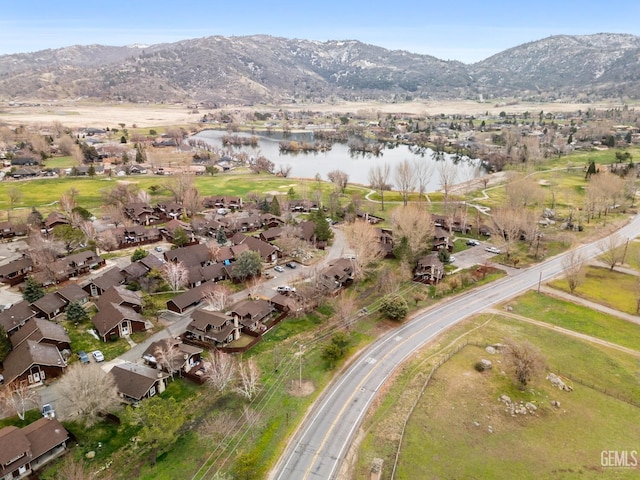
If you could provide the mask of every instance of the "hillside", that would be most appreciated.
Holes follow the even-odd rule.
[[[0,56],[0,100],[89,98],[138,102],[201,102],[209,105],[298,102],[322,103],[334,99],[357,101],[366,100],[401,101],[409,99],[477,99],[481,93],[485,99],[510,96],[528,100],[598,100],[603,98],[638,97],[640,81],[640,37],[621,34],[597,34],[585,36],[556,36],[512,48],[472,65],[438,59],[432,56],[381,48],[354,40],[321,42],[265,36],[227,37],[216,36],[150,46],[116,47],[93,45]]]

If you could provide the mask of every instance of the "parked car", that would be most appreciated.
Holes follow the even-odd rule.
[[[296,264],[292,262],[287,262],[285,265],[289,268],[294,269],[296,268]]]
[[[48,418],[55,418],[55,412],[51,404],[46,404],[42,406],[42,416]]]
[[[286,285],[284,286],[280,286],[276,289],[278,293],[287,293],[292,292],[292,293],[296,292],[296,288],[291,286]]]
[[[90,363],[90,361],[89,357],[85,351],[78,351],[77,354],[81,364],[86,364]]]
[[[452,263],[456,261],[456,260],[455,256],[451,255],[450,254],[448,261],[450,263]]]
[[[499,254],[501,253],[501,250],[495,247],[491,246],[487,247],[486,246],[485,250],[490,253]]]
[[[92,353],[92,354],[96,362],[102,362],[105,360],[104,357],[103,353],[99,350],[97,350]]]
[[[284,268],[282,266],[278,265],[274,267],[274,270],[278,272],[283,272],[284,270]]]
[[[157,246],[153,249],[157,252],[161,252],[163,251],[162,247],[158,246]]]
[[[466,245],[469,246],[476,246],[480,245],[480,242],[478,240],[472,239],[470,239],[466,241]]]

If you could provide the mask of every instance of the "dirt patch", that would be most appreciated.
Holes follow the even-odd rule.
[[[305,397],[311,394],[315,391],[315,386],[312,381],[303,380],[301,384],[298,380],[291,380],[286,387],[286,391],[289,395],[297,397]]]

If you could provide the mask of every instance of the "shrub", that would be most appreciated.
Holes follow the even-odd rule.
[[[405,318],[408,312],[408,306],[405,300],[401,296],[397,295],[392,295],[384,298],[381,304],[380,310],[384,315],[393,320],[399,321]]]

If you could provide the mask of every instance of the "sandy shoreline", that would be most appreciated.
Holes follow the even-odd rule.
[[[201,116],[211,111],[202,108],[199,113],[190,113],[194,110],[186,105],[124,104],[95,103],[64,101],[55,103],[32,106],[0,106],[0,123],[11,126],[59,123],[72,128],[87,127],[105,128],[118,126],[122,122],[127,127],[151,128],[157,126],[184,125],[196,124]],[[470,115],[481,115],[487,112],[491,115],[497,115],[502,111],[509,113],[521,113],[527,111],[537,114],[541,111],[554,113],[584,111],[590,108],[603,109],[621,106],[612,102],[583,104],[575,103],[522,103],[510,105],[492,102],[456,101],[444,101],[422,102],[415,101],[404,103],[353,102],[336,104],[300,104],[273,106],[267,105],[254,106],[224,107],[220,111],[269,111],[281,109],[292,111],[306,110],[342,114],[346,113],[369,112],[373,115],[377,112],[387,113],[423,115],[451,114]]]

